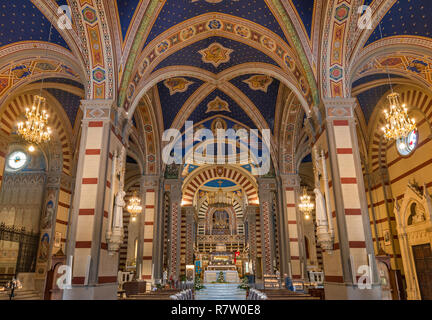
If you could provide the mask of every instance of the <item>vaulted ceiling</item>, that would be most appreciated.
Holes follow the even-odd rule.
[[[99,1],[105,5],[105,13],[113,47],[116,84],[114,98],[118,93],[119,106],[128,109],[147,91],[146,82],[149,78],[161,109],[161,123],[165,129],[177,123],[175,119],[192,120],[196,123],[204,123],[217,115],[233,123],[241,123],[248,127],[269,127],[273,132],[278,126],[278,98],[287,86],[299,96],[300,103],[309,108],[320,103],[322,68],[320,60],[325,51],[323,46],[328,35],[323,32],[327,20],[335,16],[341,25],[347,22],[353,31],[359,16],[355,14],[359,5],[371,5],[373,29],[353,33],[346,45],[348,82],[357,97],[367,122],[377,101],[388,89],[387,70],[395,81],[417,81],[425,87],[432,87],[430,71],[432,64],[429,45],[431,35],[430,24],[431,0],[376,0],[354,1],[278,0],[170,0],[153,1],[132,0]],[[86,22],[93,23],[92,15],[96,2],[92,0],[17,0],[0,3],[0,97],[14,86],[23,84],[26,78],[35,77],[30,83],[39,81],[37,75],[48,77],[46,89],[63,105],[72,125],[74,125],[80,101],[84,96],[76,92],[87,91],[91,75],[86,64],[85,39],[80,38],[82,25],[75,9],[80,6]],[[16,44],[46,43],[50,37],[53,50],[70,57],[72,62],[45,58],[42,49],[36,55],[1,61],[1,53]],[[73,10],[73,29],[69,31],[61,30],[52,16],[58,5],[69,5]],[[35,66],[35,61],[52,64]],[[384,50],[385,46],[394,46],[395,50]],[[349,21],[343,20],[350,14],[354,17]],[[65,85],[57,88],[52,83],[61,83]],[[328,8],[329,4],[333,5],[333,11]],[[402,48],[401,43],[409,47]]]

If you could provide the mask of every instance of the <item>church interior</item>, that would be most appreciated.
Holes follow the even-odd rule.
[[[432,300],[432,39],[429,0],[0,0],[0,300]]]

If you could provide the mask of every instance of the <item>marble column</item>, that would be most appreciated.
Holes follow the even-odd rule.
[[[143,210],[138,220],[139,229],[138,232],[138,250],[137,259],[142,261],[137,261],[137,275],[139,279],[146,280],[149,284],[154,284],[156,277],[155,278],[154,268],[156,261],[159,257],[155,251],[155,241],[157,238],[157,231],[158,212],[159,176],[153,176],[146,175],[141,178],[140,184],[141,202]]]
[[[282,206],[284,209],[285,224],[287,232],[286,240],[288,240],[289,258],[289,266],[288,275],[293,279],[304,279],[306,276],[307,260],[304,240],[303,223],[303,217],[298,208],[298,203],[300,195],[300,177],[296,174],[289,174],[285,175],[281,175],[282,183]]]
[[[84,299],[88,300],[109,299],[117,299],[117,291],[118,253],[108,254],[107,232],[109,212],[113,210],[114,199],[113,195],[119,191],[119,180],[116,175],[112,176],[112,164],[114,157],[114,153],[119,153],[123,145],[119,137],[120,132],[116,130],[114,123],[114,101],[108,100],[86,100],[81,103],[83,115],[80,146],[78,158],[74,196],[72,205],[71,230],[67,245],[67,255],[73,257],[72,289],[64,290],[64,300]]]
[[[335,99],[328,99],[324,101],[326,112],[326,129],[333,190],[337,232],[333,253],[324,252],[325,286],[327,299],[381,299],[381,293],[376,265],[366,196],[357,137],[355,116],[354,111],[356,100],[337,98]],[[371,290],[359,290],[357,282],[361,275],[358,271],[360,266],[368,266],[370,262],[373,270],[372,277],[374,284]]]

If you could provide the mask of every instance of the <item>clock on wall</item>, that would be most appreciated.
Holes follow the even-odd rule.
[[[28,158],[27,154],[21,151],[13,151],[9,156],[7,162],[8,166],[13,170],[17,171],[23,169],[26,164],[27,164]]]
[[[414,130],[409,133],[407,137],[403,137],[397,140],[396,143],[397,149],[399,153],[403,156],[407,156],[411,154],[415,149],[417,147],[419,138],[417,130]]]

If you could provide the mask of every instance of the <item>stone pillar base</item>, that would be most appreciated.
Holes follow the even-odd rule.
[[[72,289],[64,290],[63,296],[63,300],[117,300],[117,296],[118,286],[117,284],[104,284],[106,285],[88,286],[80,286],[72,287]]]
[[[382,294],[380,285],[373,285],[371,289],[367,289],[361,290],[355,285],[346,284],[342,283],[324,283],[325,295],[325,299],[328,300],[382,300]]]

